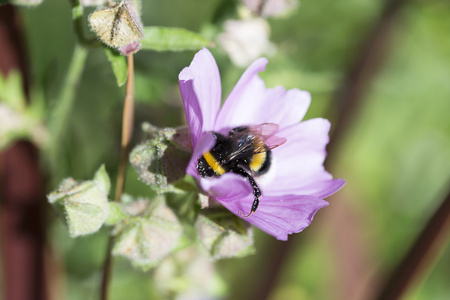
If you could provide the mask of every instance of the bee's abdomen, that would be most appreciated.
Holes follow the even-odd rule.
[[[249,167],[253,174],[256,175],[262,175],[266,173],[269,169],[271,164],[271,152],[269,149],[268,151],[255,154],[251,157],[251,159],[249,163]]]
[[[205,177],[211,177],[215,175],[213,170],[207,163],[204,157],[202,155],[198,160],[196,167],[197,171],[199,172],[200,176]]]
[[[211,177],[215,176],[217,177],[221,175],[220,172],[220,165],[217,164],[217,160],[216,162],[214,158],[212,164],[210,158],[212,157],[209,151],[199,158],[198,162],[196,167],[199,173],[202,177]],[[205,158],[209,158],[208,160]]]

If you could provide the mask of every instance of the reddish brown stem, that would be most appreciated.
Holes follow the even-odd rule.
[[[121,150],[118,173],[116,182],[115,201],[120,202],[123,193],[125,180],[125,174],[127,163],[128,151],[133,132],[134,108],[134,65],[133,56],[132,54],[128,56],[128,76],[126,88],[126,94],[124,102],[123,113],[122,127]],[[112,262],[113,258],[111,253],[114,241],[112,235],[109,240],[105,260],[101,285],[100,300],[108,300],[108,286],[110,281]]]
[[[347,131],[349,126],[354,120],[361,107],[368,86],[382,65],[387,53],[389,52],[392,31],[398,16],[401,10],[407,2],[406,0],[387,0],[383,11],[378,21],[364,43],[359,53],[356,57],[343,82],[332,100],[329,116],[337,121],[332,120],[333,130],[330,142],[327,147],[328,155],[326,163],[329,161],[333,161],[333,157],[336,153],[336,149]]]
[[[447,196],[429,220],[407,254],[392,273],[388,279],[385,285],[375,299],[384,300],[392,300],[399,299],[405,293],[412,282],[420,276],[425,270],[437,257],[440,250],[448,243],[450,236],[450,190]]]
[[[43,217],[45,198],[43,186],[43,177],[39,167],[39,154],[37,148],[29,142],[19,141],[0,153],[0,218],[1,256],[3,277],[2,289],[3,299],[26,300],[42,300],[47,298],[46,291],[44,265],[44,235]],[[0,9],[0,71],[6,76],[12,68],[20,70],[24,81],[24,93],[28,94],[28,75],[24,48],[21,38],[20,21],[13,6],[4,4]]]

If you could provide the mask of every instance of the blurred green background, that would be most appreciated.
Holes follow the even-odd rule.
[[[270,294],[270,299],[363,299],[378,287],[403,256],[447,192],[450,173],[450,1],[406,1],[395,20],[386,52],[378,69],[364,88],[361,106],[328,166],[335,177],[346,179],[347,185],[336,195],[328,198],[331,205],[319,212],[311,226],[301,233],[290,237],[288,253],[282,252],[286,244],[256,230],[256,254],[247,258],[222,260],[217,263],[217,270],[226,285],[219,288],[224,299],[252,299],[270,278],[277,284]],[[325,117],[335,122],[334,95],[382,12],[383,2],[366,0],[303,0],[295,12],[284,18],[270,18],[271,40],[277,48],[262,76],[270,87],[278,85],[312,92],[312,102],[306,118]],[[80,85],[76,88],[76,99],[67,130],[61,143],[63,158],[58,161],[58,171],[51,176],[46,191],[52,191],[63,178],[89,179],[103,162],[111,176],[115,178],[120,146],[121,119],[124,87],[118,88],[111,69],[102,49],[93,49],[89,54]],[[54,104],[69,64],[75,42],[69,1],[45,0],[39,7],[19,9],[24,22],[33,86],[42,89],[50,111]],[[140,122],[147,121],[158,126],[178,126],[184,124],[184,114],[178,88],[178,73],[191,62],[194,52],[164,53],[141,51],[135,55],[136,91],[135,144],[140,141]],[[64,227],[49,208],[49,238],[56,267],[53,288],[57,299],[96,299],[107,240],[107,231],[103,230],[89,237],[70,239]],[[143,25],[182,27],[203,34],[213,40],[222,29],[223,20],[237,17],[235,10],[216,11],[224,1],[204,0],[145,0],[143,4]],[[133,269],[127,261],[116,258],[110,295],[112,299],[159,299],[152,273]],[[413,285],[405,299],[449,299],[450,251],[446,245],[430,270]],[[217,45],[211,49],[219,65],[225,98],[244,70],[233,65],[224,51]],[[126,192],[133,195],[144,195],[148,192],[130,167],[127,178]],[[281,265],[277,265],[280,253],[288,255]]]

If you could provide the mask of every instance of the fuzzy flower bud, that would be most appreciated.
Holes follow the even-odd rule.
[[[131,164],[138,174],[140,179],[157,191],[160,192],[171,188],[170,184],[180,179],[185,176],[185,169],[189,161],[192,149],[185,148],[184,144],[190,143],[186,128],[173,129],[173,128],[160,129],[156,128],[149,124],[144,123],[143,128],[146,133],[150,138],[142,144],[134,148],[130,155],[130,160]]]
[[[125,0],[119,3],[111,3],[105,8],[103,8],[92,13],[89,17],[89,22],[92,29],[97,35],[102,42],[109,46],[120,50],[124,55],[128,55],[139,50],[140,48],[140,41],[143,37],[143,26],[138,12],[132,0]]]

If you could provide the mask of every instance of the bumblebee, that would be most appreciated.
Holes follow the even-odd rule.
[[[242,126],[234,128],[226,135],[216,132],[211,132],[216,141],[214,147],[209,151],[204,153],[198,160],[196,168],[202,177],[219,177],[225,173],[230,172],[245,177],[253,188],[254,200],[249,214],[245,215],[241,212],[239,212],[243,217],[248,217],[256,211],[258,207],[261,195],[261,191],[254,178],[267,173],[271,165],[272,157],[271,150],[281,145],[286,142],[285,138],[274,136],[274,133],[278,131],[279,125],[271,123],[265,123],[255,126]]]

